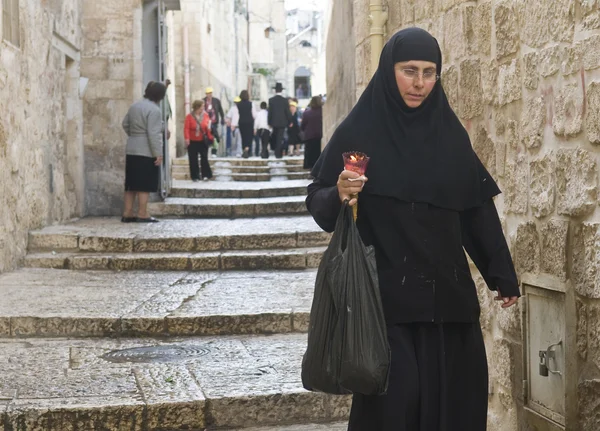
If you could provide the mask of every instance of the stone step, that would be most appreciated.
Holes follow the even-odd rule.
[[[213,173],[221,174],[222,175],[228,173],[260,173],[264,174],[271,173],[300,172],[308,172],[308,170],[304,169],[302,165],[294,165],[278,162],[271,162],[266,166],[247,166],[231,165],[227,162],[217,162],[212,165]],[[174,165],[172,169],[172,173],[189,173],[189,165]]]
[[[26,255],[22,265],[27,268],[46,268],[80,270],[146,271],[195,271],[218,270],[249,270],[272,269],[271,270],[317,268],[320,262],[325,247],[311,248],[225,251],[221,252],[207,252],[197,253],[191,252],[151,253],[135,252],[125,253],[59,252],[33,253]]]
[[[0,275],[0,337],[95,337],[228,335],[306,332],[317,270],[229,272],[138,272],[76,271],[49,269],[20,269],[15,272]]]
[[[266,166],[270,163],[284,163],[288,165],[303,165],[304,160],[303,156],[293,156],[289,157],[288,156],[278,159],[272,157],[268,159],[253,157],[247,159],[232,157],[213,157],[209,158],[209,162],[211,165],[218,164],[229,164],[233,166]],[[187,157],[181,157],[179,158],[173,159],[173,166],[182,165],[189,166],[189,161]]]
[[[331,236],[321,230],[310,216],[283,216],[248,219],[164,219],[160,222],[151,224],[133,223],[121,223],[119,218],[99,217],[82,219],[65,225],[49,226],[37,231],[30,232],[28,247],[30,252],[51,252],[55,252],[134,253],[173,252],[191,253],[200,252],[215,252],[231,250],[276,249],[291,249],[307,247],[317,247],[327,245]]]
[[[0,340],[0,361],[3,365],[0,381],[3,410],[3,424],[6,429],[57,431],[98,429],[117,430],[188,430],[264,427],[281,430],[288,426],[312,423],[338,423],[347,419],[351,400],[349,396],[333,396],[303,390],[300,377],[301,363],[307,337],[303,334],[284,334],[269,336],[199,337],[168,339],[110,339],[10,339]]]
[[[221,181],[225,182],[236,181],[279,181],[303,179],[306,180],[312,178],[308,171],[298,172],[287,172],[283,169],[278,170],[281,172],[265,173],[236,173],[226,172],[217,169],[213,171],[213,181]],[[171,177],[175,180],[191,180],[191,177],[188,171],[184,172],[173,172]]]
[[[155,216],[197,218],[216,217],[225,218],[255,217],[298,214],[308,214],[304,196],[292,196],[290,197],[267,198],[219,199],[168,198],[163,202],[157,202],[149,204],[149,212]]]
[[[273,197],[296,196],[305,196],[307,192],[307,187],[311,182],[308,180],[290,180],[259,182],[224,182],[220,181],[194,182],[187,180],[173,180],[170,196],[174,197],[197,198],[260,198]]]
[[[348,422],[335,422],[337,423],[324,424],[320,424],[312,423],[314,424],[296,425],[287,426],[265,427],[240,428],[225,430],[220,431],[346,431],[348,427]],[[208,428],[207,431],[217,430],[215,428]]]

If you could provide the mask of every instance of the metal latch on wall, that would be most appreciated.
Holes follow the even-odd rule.
[[[545,350],[540,350],[539,353],[540,362],[539,365],[539,374],[545,377],[549,376],[549,373],[556,374],[562,376],[562,372],[557,369],[551,369],[550,365],[550,361],[554,362],[554,365],[557,366],[556,357],[556,351],[552,349],[562,345],[562,340],[557,343],[551,345]]]

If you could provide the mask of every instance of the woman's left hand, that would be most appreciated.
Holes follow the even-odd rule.
[[[500,291],[501,290],[497,290],[498,294],[494,299],[497,301],[503,301],[503,304],[500,306],[503,308],[508,308],[512,306],[517,303],[519,297],[515,296],[511,297],[503,297]]]
[[[157,157],[154,163],[155,166],[161,166],[163,162],[163,158],[164,157],[161,156]]]

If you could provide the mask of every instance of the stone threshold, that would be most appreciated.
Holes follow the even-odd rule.
[[[150,203],[149,212],[155,216],[200,217],[235,218],[246,217],[254,217],[299,214],[308,214],[304,196],[292,196],[290,197],[263,198],[225,199],[201,199],[179,198],[168,198],[163,202]]]
[[[282,216],[280,217],[245,219],[164,219],[155,224],[121,223],[118,218],[86,218],[64,225],[50,226],[37,231],[30,232],[28,246],[29,252],[62,252],[66,251],[97,252],[116,252],[120,253],[133,252],[197,252],[262,249],[288,249],[328,245],[331,235],[321,230],[310,216]]]
[[[290,165],[294,166],[303,165],[304,158],[300,156],[301,157],[286,157],[279,159],[272,157],[265,159],[253,157],[247,159],[232,157],[223,158],[219,157],[209,158],[209,162],[211,165],[222,166],[268,166],[269,164]],[[178,166],[182,165],[189,166],[189,161],[187,157],[173,159],[173,166]]]
[[[234,173],[232,172],[215,170],[213,173],[214,177],[213,181],[222,182],[241,181],[239,182],[250,181],[264,182],[273,181],[277,181],[296,180],[301,179],[308,180],[312,178],[309,172],[288,172],[282,169],[282,172],[262,173]],[[190,180],[191,178],[189,172],[172,172],[172,178],[176,180]]]
[[[186,271],[270,269],[274,270],[289,269],[317,268],[326,247],[312,248],[254,250],[241,250],[221,252],[183,253],[182,252],[164,253],[157,252],[153,253],[132,252],[128,253],[65,252],[33,253],[26,255],[22,265],[27,268],[42,268],[84,270],[102,270],[125,271],[143,270],[152,271]]]
[[[148,273],[140,272],[72,271],[45,269],[21,269],[15,272],[0,275],[0,337],[105,336],[119,337],[130,336],[175,336],[306,332],[316,275],[316,270],[229,272],[168,272]]]
[[[272,162],[265,165],[256,166],[248,165],[234,165],[227,163],[219,163],[221,162],[212,164],[213,171],[217,172],[222,171],[227,171],[239,173],[268,173],[282,169],[288,172],[309,172],[309,169],[304,169],[302,165],[295,165],[276,162]],[[189,165],[173,165],[171,172],[175,172],[184,173],[189,172]]]
[[[307,189],[306,185],[286,187],[270,187],[262,186],[265,182],[241,182],[229,183],[233,186],[238,185],[247,185],[261,184],[261,188],[247,189],[232,188],[226,189],[210,189],[194,188],[190,186],[204,183],[194,183],[190,181],[177,181],[177,183],[184,184],[189,183],[189,187],[173,187],[170,191],[169,196],[173,198],[209,198],[213,199],[230,198],[235,199],[258,198],[269,198],[295,196],[301,196],[306,199]],[[211,184],[226,184],[221,182]],[[307,183],[309,181],[302,181]]]
[[[324,423],[335,424],[348,418],[350,402],[349,396],[333,396],[305,391],[300,381],[300,367],[307,337],[301,333],[270,336],[205,337],[162,339],[52,339],[0,340],[0,361],[6,365],[0,378],[4,426],[8,429],[63,431],[70,429],[92,430],[100,423],[104,429],[131,430],[231,429],[269,426],[282,431],[295,424]]]

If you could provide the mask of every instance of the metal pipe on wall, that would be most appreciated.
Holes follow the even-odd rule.
[[[384,32],[384,28],[388,18],[388,13],[386,9],[384,11],[383,0],[370,0],[370,14],[369,18],[370,24],[371,63],[370,73],[372,77],[377,69],[381,52],[383,48]]]
[[[184,99],[185,103],[184,107],[186,115],[191,110],[190,105],[190,71],[189,48],[189,37],[188,26],[184,24],[183,31],[184,69]]]

